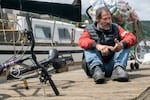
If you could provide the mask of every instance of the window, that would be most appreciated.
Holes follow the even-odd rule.
[[[35,37],[39,39],[51,39],[51,28],[49,27],[42,26],[36,25],[35,28]]]
[[[58,28],[59,35],[59,39],[62,40],[69,40],[70,38],[69,30],[65,28]]]

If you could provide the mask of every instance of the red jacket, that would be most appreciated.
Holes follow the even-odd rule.
[[[137,38],[134,36],[136,35],[134,35],[130,32],[124,30],[121,26],[117,25],[119,37],[123,43],[125,48],[128,48],[136,44],[137,42]],[[85,29],[81,35],[78,41],[78,44],[81,48],[86,49],[90,49],[96,46],[97,42],[93,39],[91,39],[91,37],[87,29]]]

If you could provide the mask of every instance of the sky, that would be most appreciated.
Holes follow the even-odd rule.
[[[141,20],[150,20],[150,6],[149,8],[150,4],[150,0],[125,0],[130,3],[128,4],[132,6],[130,7],[133,7]]]
[[[140,20],[150,20],[150,6],[149,8],[150,4],[150,0],[123,0],[125,1],[129,3],[129,4],[135,11],[139,17]],[[82,13],[85,13],[86,8],[90,5],[89,1],[91,0],[82,0]]]

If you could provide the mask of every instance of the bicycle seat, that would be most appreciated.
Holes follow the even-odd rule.
[[[51,49],[49,50],[49,54],[48,58],[41,61],[40,60],[40,64],[44,64],[45,65],[49,63],[51,63],[56,59],[58,58],[59,54],[57,49]]]

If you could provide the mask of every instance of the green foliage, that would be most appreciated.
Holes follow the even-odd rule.
[[[144,35],[146,38],[150,38],[150,21],[141,21],[142,27],[144,34]]]
[[[134,28],[132,23],[128,24],[125,25],[124,29],[128,31],[132,32],[136,35],[139,40],[143,39],[144,38],[150,38],[150,21],[140,21],[140,24],[139,22],[140,27],[139,28],[137,24],[136,27],[135,26]]]
[[[85,22],[83,21],[87,20],[90,22],[88,23],[92,23],[92,19],[91,21],[87,16],[88,15],[83,14],[82,17],[82,22]]]

